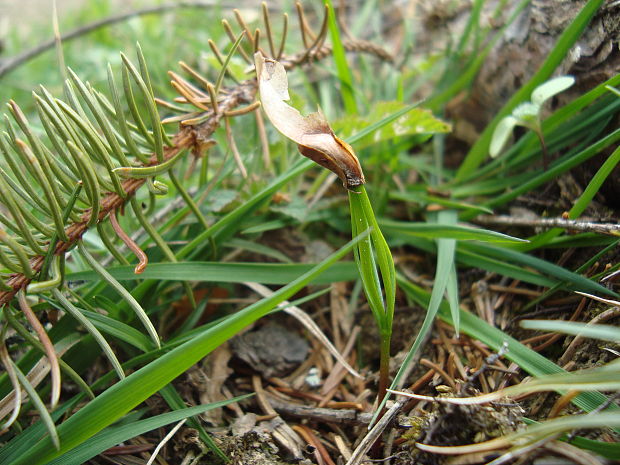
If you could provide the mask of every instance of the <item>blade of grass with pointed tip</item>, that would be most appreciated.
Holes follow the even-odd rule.
[[[536,330],[550,331],[604,340],[612,342],[616,342],[620,341],[620,328],[610,325],[597,324],[593,325],[575,322],[546,320],[524,320],[519,323],[522,328]]]
[[[78,248],[81,255],[103,280],[115,290],[132,309],[147,331],[152,340],[158,348],[160,346],[159,337],[147,314],[135,298],[118,281],[113,278],[103,266],[99,264],[96,260],[87,250],[81,241],[78,244]]]
[[[332,42],[333,51],[332,53],[338,76],[340,83],[340,89],[346,113],[354,115],[358,113],[357,106],[354,93],[353,78],[346,59],[345,49],[340,38],[340,34],[337,22],[335,11],[331,0],[326,0],[326,5],[328,5],[328,25]]]
[[[27,393],[36,410],[37,410],[48,432],[51,444],[55,450],[59,450],[60,446],[59,435],[53,420],[44,403],[39,396],[35,389],[31,384],[28,379],[14,362],[12,362],[15,373],[21,385]]]
[[[108,273],[119,281],[149,279],[179,281],[191,280],[193,281],[212,282],[241,283],[249,281],[258,282],[262,284],[285,284],[305,273],[312,268],[313,264],[249,263],[196,262],[178,262],[176,263],[151,263],[142,274],[136,275],[133,270],[133,266],[120,266],[107,268]],[[316,284],[329,284],[334,282],[355,280],[357,276],[354,262],[340,262],[316,277],[311,283]],[[93,271],[82,271],[67,274],[67,281],[96,281],[101,278]]]
[[[117,358],[113,350],[100,332],[81,311],[70,302],[58,289],[53,289],[52,294],[59,303],[61,304],[56,307],[66,311],[74,317],[91,335],[99,345],[101,349],[118,375],[122,380],[125,376],[120,363]]]
[[[441,238],[437,240],[437,255],[435,279],[427,312],[427,318],[433,320],[444,297],[450,276],[454,267],[456,240],[452,239]],[[457,220],[457,215],[455,211],[451,210],[444,210],[439,212],[436,217],[437,222],[441,225],[454,225]]]
[[[486,242],[514,242],[518,243],[527,242],[526,240],[489,230],[460,225],[453,223],[430,222],[426,223],[405,222],[380,219],[379,222],[383,229],[389,232],[399,233],[431,239],[475,240]]]

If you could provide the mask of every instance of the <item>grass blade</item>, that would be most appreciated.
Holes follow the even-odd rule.
[[[595,324],[595,325],[576,322],[544,320],[522,320],[520,326],[526,329],[549,331],[581,336],[615,342],[620,341],[620,328],[611,325]]]
[[[158,415],[147,419],[136,421],[118,426],[113,426],[104,430],[71,451],[49,462],[49,465],[81,465],[91,458],[118,444],[157,428],[162,427],[189,417],[242,400],[251,396],[251,394],[209,404],[205,404],[173,411]]]

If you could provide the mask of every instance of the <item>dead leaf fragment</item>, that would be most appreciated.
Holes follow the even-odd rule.
[[[262,108],[273,125],[286,137],[297,143],[301,153],[318,164],[332,171],[342,180],[345,187],[349,189],[365,183],[364,176],[359,162],[351,146],[337,137],[320,111],[311,114],[305,117],[297,110],[286,103],[290,99],[288,91],[288,79],[283,65],[275,60],[265,57],[258,51],[254,56]]]

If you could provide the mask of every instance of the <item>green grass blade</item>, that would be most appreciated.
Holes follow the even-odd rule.
[[[354,92],[353,82],[353,78],[346,59],[345,51],[340,38],[340,34],[333,5],[331,0],[325,0],[328,7],[328,25],[332,42],[333,50],[332,54],[340,83],[340,89],[346,113],[354,115],[358,113]]]
[[[460,331],[460,318],[459,297],[458,280],[455,262],[453,261],[451,270],[448,277],[448,281],[446,290],[447,294],[447,298],[455,330],[459,335]]]
[[[522,320],[520,326],[526,329],[549,331],[558,332],[577,336],[577,335],[614,342],[620,341],[620,328],[610,325],[605,325],[601,324],[591,325],[583,323],[563,321],[531,320]]]
[[[568,219],[576,219],[583,213],[594,197],[599,191],[602,185],[616,167],[620,162],[620,146],[608,157],[590,181],[587,186],[568,213]],[[544,245],[564,231],[562,228],[553,228],[540,234],[532,240],[532,247],[539,247]]]
[[[351,213],[352,237],[357,237],[366,236],[358,244],[355,250],[355,259],[368,303],[376,321],[381,329],[385,320],[385,312],[383,302],[383,297],[378,270],[376,264],[371,236],[368,233],[370,227],[359,198],[360,194],[353,192],[349,192],[349,197]]]
[[[109,335],[117,338],[131,345],[144,352],[148,352],[153,349],[153,345],[150,339],[141,332],[135,328],[115,319],[99,313],[85,310],[81,310],[84,315],[90,320],[97,329]]]
[[[14,362],[12,362],[17,377],[21,386],[24,388],[35,408],[38,412],[48,432],[48,438],[51,443],[49,446],[57,450],[60,448],[59,434],[52,418],[44,403],[28,379]]]
[[[188,426],[195,428],[198,432],[200,438],[212,452],[214,452],[219,458],[225,462],[227,461],[227,456],[222,452],[213,439],[205,429],[201,421],[197,419],[190,417],[188,421]],[[159,391],[159,393],[164,399],[172,410],[180,410],[186,407],[186,403],[182,396],[178,392],[174,385],[169,384]]]
[[[94,257],[89,253],[81,241],[77,244],[81,255],[103,280],[115,290],[133,310],[147,331],[151,339],[158,348],[160,345],[159,336],[145,311],[135,298],[116,280],[112,277],[104,267],[98,263]]]
[[[23,430],[11,440],[3,445],[0,449],[0,464],[10,463],[9,457],[18,457],[24,454],[32,445],[43,437],[46,433],[46,429],[45,425],[42,421],[38,421]],[[64,403],[51,413],[52,421],[56,423],[62,416],[67,414],[73,410],[81,398],[79,395],[69,401]]]
[[[147,419],[136,421],[118,426],[112,426],[100,432],[71,451],[49,462],[48,465],[81,465],[91,458],[118,444],[157,428],[160,428],[169,424],[217,408],[242,400],[251,395],[245,395],[210,404],[205,404],[173,411],[155,416]]]
[[[582,449],[593,451],[597,454],[612,460],[620,461],[620,443],[613,443],[594,440],[584,437],[578,436],[571,440],[571,444],[572,444]]]
[[[368,221],[369,226],[372,228],[370,234],[381,274],[381,278],[385,295],[385,307],[386,319],[384,327],[382,329],[391,333],[391,329],[394,311],[396,288],[395,270],[393,258],[389,247],[380,229],[364,186],[362,186],[360,190],[359,200],[361,200],[362,213]]]
[[[443,239],[437,239],[437,260],[435,278],[427,313],[426,319],[434,320],[436,314],[443,299],[454,264],[456,241],[455,239]],[[446,225],[452,225],[456,223],[457,219],[457,215],[455,211],[447,210],[438,212],[436,220],[439,224]]]
[[[482,269],[536,285],[550,287],[561,283],[557,281],[544,276],[525,267],[512,264],[501,259],[496,259],[481,253],[477,253],[463,248],[463,243],[457,244],[456,259],[458,263],[474,268]],[[405,236],[401,235],[397,236],[401,241],[419,249],[432,253],[436,253],[436,248],[432,242],[423,238],[413,238],[413,236]]]
[[[312,264],[257,263],[251,262],[244,263],[198,262],[178,262],[176,263],[150,263],[146,270],[140,275],[136,275],[133,270],[133,266],[119,266],[106,268],[110,275],[120,281],[150,279],[169,281],[182,281],[189,280],[193,281],[212,282],[241,283],[249,281],[258,282],[262,284],[286,284],[307,272],[312,268]],[[356,280],[357,272],[353,262],[340,262],[314,278],[311,284],[330,284],[334,282]],[[67,281],[96,281],[100,278],[94,271],[82,271],[67,274]]]
[[[56,300],[61,303],[57,307],[63,309],[72,316],[88,331],[98,344],[121,380],[125,377],[122,367],[115,354],[112,348],[92,322],[76,307],[57,289],[53,289],[52,294]]]
[[[381,219],[379,222],[383,229],[394,234],[403,234],[431,239],[439,239],[474,240],[488,242],[509,242],[518,243],[527,242],[527,240],[517,238],[504,234],[489,230],[454,224],[434,223],[424,223],[404,222]]]
[[[616,293],[597,283],[585,277],[559,266],[533,256],[505,248],[496,247],[487,244],[460,243],[458,248],[466,251],[470,251],[499,260],[510,262],[520,265],[533,268],[541,272],[558,280],[567,282],[576,290],[590,289],[586,292],[601,293],[612,296],[619,297]]]

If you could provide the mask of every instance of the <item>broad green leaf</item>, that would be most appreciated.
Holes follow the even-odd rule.
[[[451,131],[451,125],[435,117],[430,110],[415,108],[401,116],[390,124],[367,135],[356,142],[355,149],[360,150],[371,145],[386,141],[391,141],[400,137],[422,134],[430,136],[435,133],[443,133]],[[367,115],[348,115],[332,123],[334,130],[345,139],[351,135],[358,133],[383,119],[386,115],[393,114],[408,107],[403,103],[398,101],[376,102]]]

